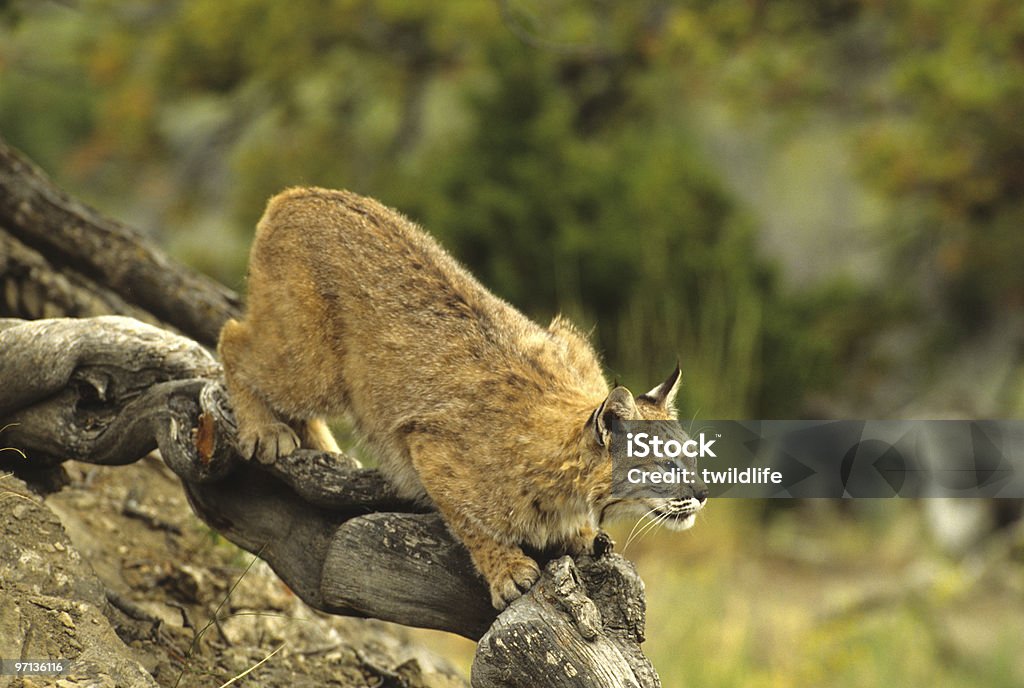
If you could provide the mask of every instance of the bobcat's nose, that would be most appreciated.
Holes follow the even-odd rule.
[[[693,497],[702,505],[707,501],[708,496],[709,492],[707,487],[702,487],[694,489]]]

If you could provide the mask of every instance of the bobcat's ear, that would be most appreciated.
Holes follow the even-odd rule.
[[[626,387],[616,386],[597,409],[591,414],[588,424],[593,432],[597,444],[602,447],[607,446],[609,437],[615,423],[624,420],[631,420],[638,414],[633,396]]]
[[[637,398],[653,404],[664,410],[674,409],[674,403],[681,377],[681,370],[678,362],[676,368],[664,382]]]

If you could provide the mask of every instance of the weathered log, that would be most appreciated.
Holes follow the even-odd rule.
[[[548,563],[541,579],[533,589],[499,617],[480,641],[473,665],[473,684],[492,686],[544,686],[552,688],[567,688],[577,686],[635,686],[641,688],[661,685],[656,672],[638,647],[643,640],[645,611],[642,584],[631,563],[618,556],[572,558],[564,556]]]
[[[0,313],[26,319],[62,317],[89,317],[110,314],[126,315],[151,324],[160,324],[172,329],[168,324],[162,323],[143,309],[132,305],[115,293],[67,266],[57,269],[41,254],[15,238],[4,226],[0,225]]]
[[[97,285],[95,292],[102,301],[114,294],[135,310],[141,311],[210,347],[214,346],[222,324],[240,311],[240,300],[236,294],[214,281],[174,262],[136,232],[70,197],[50,181],[44,173],[0,138],[0,232],[6,231],[21,244],[42,256],[57,273],[66,271],[78,277],[68,282],[85,281]],[[66,285],[59,285],[57,291],[65,290],[73,304],[89,301],[79,284],[77,289],[66,289]],[[11,281],[5,288],[10,290],[22,285]],[[16,299],[31,304],[31,298]],[[60,315],[78,315],[73,310]],[[111,311],[126,315],[135,315],[124,311]],[[34,284],[33,279],[22,284]]]
[[[0,373],[8,383],[0,394],[0,424],[17,423],[4,438],[29,454],[29,461],[59,462],[68,458],[99,464],[128,464],[157,446],[168,466],[180,477],[196,513],[235,544],[260,555],[307,604],[330,613],[378,618],[408,625],[442,629],[481,641],[472,679],[475,686],[657,686],[658,678],[638,647],[643,638],[643,589],[634,569],[619,556],[555,560],[546,567],[540,583],[499,616],[488,604],[489,596],[461,544],[454,540],[437,514],[398,499],[382,476],[346,457],[301,450],[269,467],[240,459],[233,445],[233,422],[215,360],[198,344],[178,335],[123,317],[0,322]]]
[[[121,316],[104,316],[91,319],[62,319],[31,321],[0,318],[0,427],[6,426],[4,441],[29,453],[31,461],[18,461],[9,453],[0,465],[23,474],[43,475],[48,482],[60,482],[45,471],[69,459],[107,465],[121,465],[134,462],[159,446],[162,436],[176,434],[178,428],[192,428],[200,408],[196,401],[210,381],[220,375],[220,367],[210,354],[193,340]],[[190,461],[187,468],[194,480],[210,477],[214,464]]]

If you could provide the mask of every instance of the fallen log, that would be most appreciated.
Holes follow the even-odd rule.
[[[178,475],[197,515],[237,545],[260,555],[308,605],[330,613],[373,618],[452,632],[480,641],[473,672],[474,686],[657,686],[657,675],[638,647],[643,640],[644,590],[631,564],[614,554],[574,561],[566,556],[548,561],[539,584],[499,616],[489,605],[489,596],[461,544],[454,540],[438,515],[398,499],[378,471],[362,468],[348,457],[301,450],[270,466],[242,460],[233,445],[234,425],[216,362],[202,346],[184,337],[122,316],[30,321],[0,320],[0,375],[5,381],[0,397],[0,425],[10,425],[4,439],[30,457],[5,456],[4,467],[18,471],[20,463],[57,465],[67,459],[106,465],[130,464],[158,448],[166,464]]]

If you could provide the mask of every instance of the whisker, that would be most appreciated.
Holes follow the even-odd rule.
[[[665,520],[671,515],[666,513],[664,514],[660,514],[655,518],[650,521],[637,533],[636,538],[637,542],[641,541],[645,536],[657,528]]]
[[[624,554],[635,537],[635,533],[631,533],[631,535],[627,539],[622,549],[622,553]],[[637,526],[634,526],[634,532],[636,527],[643,523],[645,519],[649,516],[645,514],[645,515],[641,517],[640,521],[638,521]]]
[[[646,519],[660,507],[656,506],[641,516],[631,532],[622,550],[623,553],[625,553],[630,543],[637,537],[639,533],[644,531],[655,519],[652,519],[649,523],[644,523],[645,518]],[[639,526],[640,528],[639,532],[637,530]],[[640,527],[642,523],[644,527]]]
[[[660,507],[656,506],[649,510],[640,517],[630,532],[627,538],[627,545],[632,538],[637,529],[646,517],[657,510]]]
[[[657,522],[656,527],[660,527],[664,522],[672,518],[671,514],[665,513],[661,519]],[[644,537],[652,532],[657,528],[649,530]]]
[[[633,540],[634,539],[628,539],[624,545],[621,552],[624,556],[627,552],[629,547]]]

